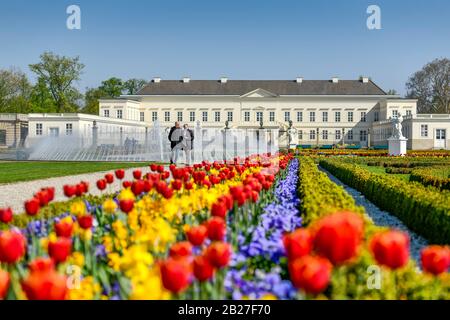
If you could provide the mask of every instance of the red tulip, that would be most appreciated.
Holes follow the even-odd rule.
[[[102,190],[106,189],[107,183],[105,179],[101,179],[97,181],[96,184],[98,189],[102,191]]]
[[[191,190],[193,187],[193,183],[191,181],[187,181],[186,183],[185,181],[184,188],[187,190]]]
[[[122,185],[126,190],[126,188],[130,188],[132,184],[132,182],[128,181],[124,181],[122,184]]]
[[[357,255],[363,236],[364,223],[361,217],[355,213],[349,212],[340,212],[328,216],[320,220],[316,226],[314,237],[314,247],[319,254],[325,256],[334,264],[342,264],[353,258]]]
[[[214,274],[214,268],[207,258],[203,256],[196,256],[194,260],[193,265],[193,269],[194,275],[198,281],[203,282],[208,280],[211,279]]]
[[[208,231],[208,238],[214,241],[221,241],[224,239],[226,232],[226,223],[224,219],[219,217],[213,217],[206,222],[206,226]]]
[[[24,205],[26,213],[31,216],[35,216],[38,212],[40,207],[40,202],[38,199],[34,198],[31,199],[26,201],[25,201]]]
[[[158,165],[157,170],[157,172],[162,173],[164,170],[164,166],[162,165]]]
[[[133,177],[137,180],[139,180],[141,178],[142,174],[141,170],[134,170],[133,173]]]
[[[86,185],[82,183],[78,183],[80,184],[75,185],[75,190],[76,190],[75,192],[76,196],[80,197],[81,196],[86,192],[87,192],[85,186]]]
[[[180,190],[183,184],[181,180],[177,179],[175,180],[173,180],[171,184],[173,189],[176,190]]]
[[[423,269],[427,272],[436,275],[447,272],[450,266],[450,248],[445,246],[432,245],[427,247],[422,250],[421,255],[421,260]]]
[[[310,254],[313,244],[313,239],[311,234],[309,230],[304,228],[301,228],[296,230],[290,234],[288,234],[283,237],[283,242],[286,253],[289,260],[293,260],[300,257]]]
[[[63,300],[67,298],[67,279],[65,276],[61,275],[54,271],[47,271],[45,272],[31,272],[26,279],[22,280],[22,288],[26,295],[29,300]]]
[[[7,223],[11,222],[13,218],[13,213],[11,208],[5,208],[1,209],[0,207],[0,222]]]
[[[72,241],[68,238],[60,237],[62,238],[59,238],[55,241],[50,241],[48,244],[48,251],[49,255],[56,263],[60,263],[65,262],[71,253],[72,249]]]
[[[64,185],[63,188],[64,193],[66,197],[70,198],[76,194],[76,186],[70,185]]]
[[[163,190],[162,194],[165,199],[170,199],[173,195],[173,189],[169,187],[167,187],[167,188]]]
[[[0,300],[6,299],[5,298],[8,292],[10,283],[10,278],[9,273],[1,269],[0,270]]]
[[[232,251],[231,247],[228,243],[222,242],[214,242],[207,248],[206,252],[206,256],[208,260],[213,266],[217,268],[221,268],[227,266],[231,257]]]
[[[69,222],[64,219],[65,220],[60,220],[59,222],[55,222],[54,227],[55,227],[55,231],[57,235],[57,236],[62,237],[70,238],[72,236],[73,228],[73,223],[71,222]]]
[[[43,188],[40,190],[45,191],[43,190],[47,191],[49,197],[49,201],[53,201],[54,200],[55,192],[55,188],[53,187],[46,187],[48,188]]]
[[[225,218],[226,214],[227,214],[228,210],[226,203],[222,201],[221,201],[214,203],[211,207],[211,215],[223,218]]]
[[[123,212],[128,213],[134,208],[134,200],[128,199],[126,200],[120,200],[119,203],[120,208]]]
[[[47,205],[50,201],[50,195],[47,190],[42,190],[38,192],[37,192],[34,197],[39,200],[39,205],[42,207]]]
[[[202,245],[206,238],[208,231],[208,230],[205,226],[201,225],[198,226],[192,227],[191,227],[186,231],[186,235],[190,243],[195,246],[199,246]]]
[[[110,173],[109,173],[105,175],[105,179],[107,183],[108,184],[112,184],[114,181],[114,175]]]
[[[115,174],[116,178],[120,180],[124,178],[125,174],[125,171],[123,169],[119,169],[115,171]]]
[[[296,288],[303,289],[306,293],[313,294],[317,294],[323,292],[327,288],[331,278],[332,266],[330,262],[325,258],[306,255],[291,262],[288,264],[290,277],[293,284]]]
[[[191,268],[187,262],[183,259],[176,259],[170,258],[162,262],[160,267],[162,283],[166,289],[174,293],[178,293],[183,291],[189,286],[191,277]]]
[[[87,193],[89,190],[89,183],[85,181],[82,181],[78,184],[77,189],[81,189],[82,193]]]
[[[133,182],[131,186],[131,190],[135,196],[137,196],[141,194],[144,191],[145,185],[143,180],[137,180]]]
[[[156,172],[158,167],[157,166],[156,164],[152,164],[151,163],[150,168],[152,172]]]
[[[40,257],[41,258],[36,258],[36,259],[29,263],[29,268],[30,272],[45,272],[54,270],[55,267],[54,262],[55,261],[50,258],[46,258]]]
[[[144,180],[144,192],[148,192],[147,193],[152,189],[153,185],[153,181],[151,180]]]
[[[21,259],[25,253],[26,247],[26,242],[25,238],[21,233],[14,231],[5,231],[0,233],[0,262],[10,263],[11,264],[15,263]]]
[[[90,229],[93,225],[93,216],[89,215],[80,215],[82,216],[78,216],[77,219],[79,226],[83,229]]]
[[[404,266],[408,262],[409,254],[409,239],[408,235],[402,232],[393,230],[382,232],[375,235],[372,239],[370,243],[370,249],[375,258],[378,263],[386,266],[393,269],[399,268]]]
[[[169,255],[174,258],[179,257],[187,257],[192,255],[192,246],[190,242],[186,241],[182,241],[176,243],[172,245],[169,251]]]

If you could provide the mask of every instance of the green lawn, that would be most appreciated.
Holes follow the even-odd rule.
[[[148,164],[144,162],[126,162],[122,163],[116,162],[39,162],[24,161],[24,162],[9,161],[0,162],[0,184],[49,178],[94,172],[112,170],[122,168],[144,167]]]
[[[379,174],[386,175],[385,169],[384,167],[376,166],[369,166],[362,164],[360,164],[358,165],[369,171],[375,174]],[[404,180],[408,182],[410,181],[410,174],[388,174],[391,176]]]

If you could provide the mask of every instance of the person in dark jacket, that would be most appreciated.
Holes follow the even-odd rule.
[[[171,143],[171,152],[170,163],[176,163],[176,162],[178,158],[179,152],[181,149],[181,143],[183,138],[182,133],[183,132],[179,122],[175,122],[175,126],[170,129],[168,138]]]

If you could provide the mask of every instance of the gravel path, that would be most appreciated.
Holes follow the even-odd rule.
[[[14,213],[21,213],[24,211],[23,206],[24,201],[33,197],[33,194],[37,192],[40,188],[47,187],[55,187],[55,201],[62,201],[66,199],[63,193],[63,185],[68,184],[75,184],[81,181],[88,181],[90,187],[89,194],[98,195],[101,193],[96,186],[96,181],[104,177],[105,173],[114,173],[114,170],[91,173],[45,179],[7,184],[0,185],[0,208],[5,207],[11,207]],[[150,171],[149,167],[142,167],[140,168],[131,168],[125,170],[125,176],[124,180],[132,180],[132,172],[137,169],[141,169],[144,174]],[[114,183],[107,187],[106,192],[111,192],[118,191],[121,186],[121,182],[115,179]]]
[[[376,225],[390,227],[407,232],[410,237],[411,256],[416,262],[419,267],[420,265],[420,252],[424,247],[428,245],[428,241],[405,226],[402,221],[388,212],[380,209],[366,198],[364,195],[355,189],[348,186],[343,183],[323,168],[319,168],[324,172],[325,172],[332,181],[338,185],[342,186],[355,200],[356,204],[364,207],[367,214]]]

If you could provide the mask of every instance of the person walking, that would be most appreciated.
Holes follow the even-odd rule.
[[[170,163],[172,164],[177,162],[179,155],[179,151],[181,150],[182,146],[181,141],[182,143],[183,137],[183,131],[181,127],[180,126],[179,122],[175,122],[175,126],[171,128],[169,134],[168,138],[171,143],[171,152]]]
[[[184,124],[183,129],[183,136],[182,149],[184,150],[186,158],[186,164],[189,165],[191,164],[191,150],[193,150],[194,131],[189,128],[188,124]]]

